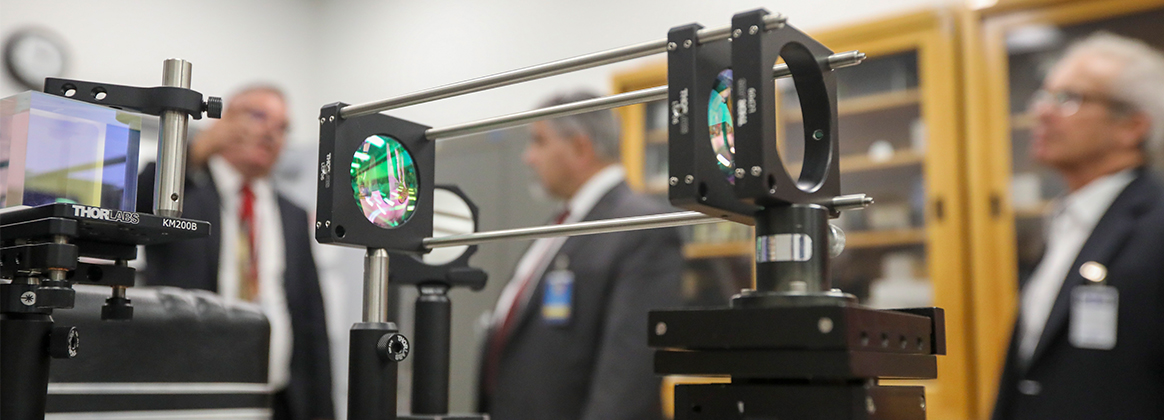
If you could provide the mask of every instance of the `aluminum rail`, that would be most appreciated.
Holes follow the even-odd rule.
[[[559,225],[540,226],[429,238],[423,239],[423,246],[428,249],[467,245],[472,245],[509,240],[533,239],[564,236],[572,236],[649,229],[721,222],[725,220],[693,211],[683,211],[670,213],[600,220]]]
[[[667,39],[663,39],[560,60],[437,87],[383,100],[363,104],[349,105],[341,108],[339,113],[341,118],[350,118],[418,104],[542,78],[647,56],[667,51],[669,47]],[[725,39],[730,36],[731,26],[699,30],[698,37],[701,43]],[[764,17],[766,29],[781,28],[787,20],[783,14],[775,13]]]
[[[155,179],[153,213],[159,216],[175,218],[181,217],[184,201],[185,166],[187,157],[187,131],[189,115],[179,111],[168,110],[161,112]],[[192,63],[179,59],[166,59],[163,66],[163,85],[190,89]]]
[[[575,102],[481,120],[448,127],[429,129],[425,132],[426,138],[433,141],[444,138],[458,137],[522,125],[541,120],[578,114],[659,100],[665,100],[669,94],[666,86],[652,88]]]
[[[668,95],[668,86],[663,86],[639,90],[603,97],[485,119],[453,126],[429,129],[425,132],[426,138],[432,141],[475,134],[522,125],[541,120],[578,114],[659,100],[665,100]],[[860,64],[865,59],[865,54],[858,51],[849,51],[828,56],[827,63],[831,70]],[[791,76],[791,72],[786,64],[779,64],[773,67],[773,78],[778,78]]]

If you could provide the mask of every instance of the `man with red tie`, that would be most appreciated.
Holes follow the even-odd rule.
[[[231,300],[252,302],[261,306],[271,325],[271,350],[269,360],[269,384],[273,389],[272,412],[274,420],[307,420],[335,418],[331,389],[330,361],[322,298],[316,268],[311,253],[308,214],[274,190],[269,176],[281,152],[288,127],[286,102],[281,91],[271,86],[251,86],[232,96],[220,120],[195,137],[189,151],[183,218],[209,221],[213,227],[210,238],[146,247],[146,280],[148,284],[212,290]],[[153,164],[144,169],[139,183],[138,210],[148,212],[152,208]]]
[[[497,420],[544,419],[585,419],[589,420],[660,419],[660,381],[653,373],[653,353],[647,346],[647,311],[679,306],[679,283],[683,262],[680,237],[674,228],[537,240],[527,249],[495,307],[482,361],[478,406]],[[566,223],[663,213],[671,208],[630,191],[619,163],[619,129],[611,111],[597,111],[532,124],[531,139],[522,160],[535,171],[547,193],[565,202],[554,223]],[[552,106],[594,98],[592,94],[574,93],[553,98],[541,106]]]

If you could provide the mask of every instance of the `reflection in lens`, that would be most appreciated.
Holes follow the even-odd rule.
[[[351,164],[352,188],[357,203],[367,219],[376,225],[385,228],[393,228],[404,224],[414,213],[419,192],[418,179],[414,162],[411,156],[401,143],[390,137],[382,135],[374,135],[367,138],[356,151]]]
[[[732,108],[731,87],[733,74],[731,69],[725,69],[717,77],[710,96],[708,107],[708,119],[710,139],[716,159],[716,165],[726,177],[729,183],[734,184],[735,179],[732,173],[734,165],[733,157],[735,152],[734,145],[734,132],[732,118]]]

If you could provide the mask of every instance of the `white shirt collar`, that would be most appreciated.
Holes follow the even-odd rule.
[[[1056,211],[1052,214],[1053,218],[1067,217],[1073,227],[1087,231],[1091,231],[1116,198],[1135,178],[1135,169],[1129,168],[1116,173],[1097,178],[1083,187],[1058,200],[1054,207]]]
[[[574,195],[565,204],[570,213],[564,222],[576,222],[582,220],[593,208],[601,198],[625,179],[625,171],[621,165],[612,164],[599,171],[584,183]]]

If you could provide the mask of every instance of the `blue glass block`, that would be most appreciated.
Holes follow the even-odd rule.
[[[142,115],[37,92],[29,91],[0,100],[0,207],[21,205],[34,206],[59,202],[74,203],[130,211],[135,210],[136,200],[138,158]]]

